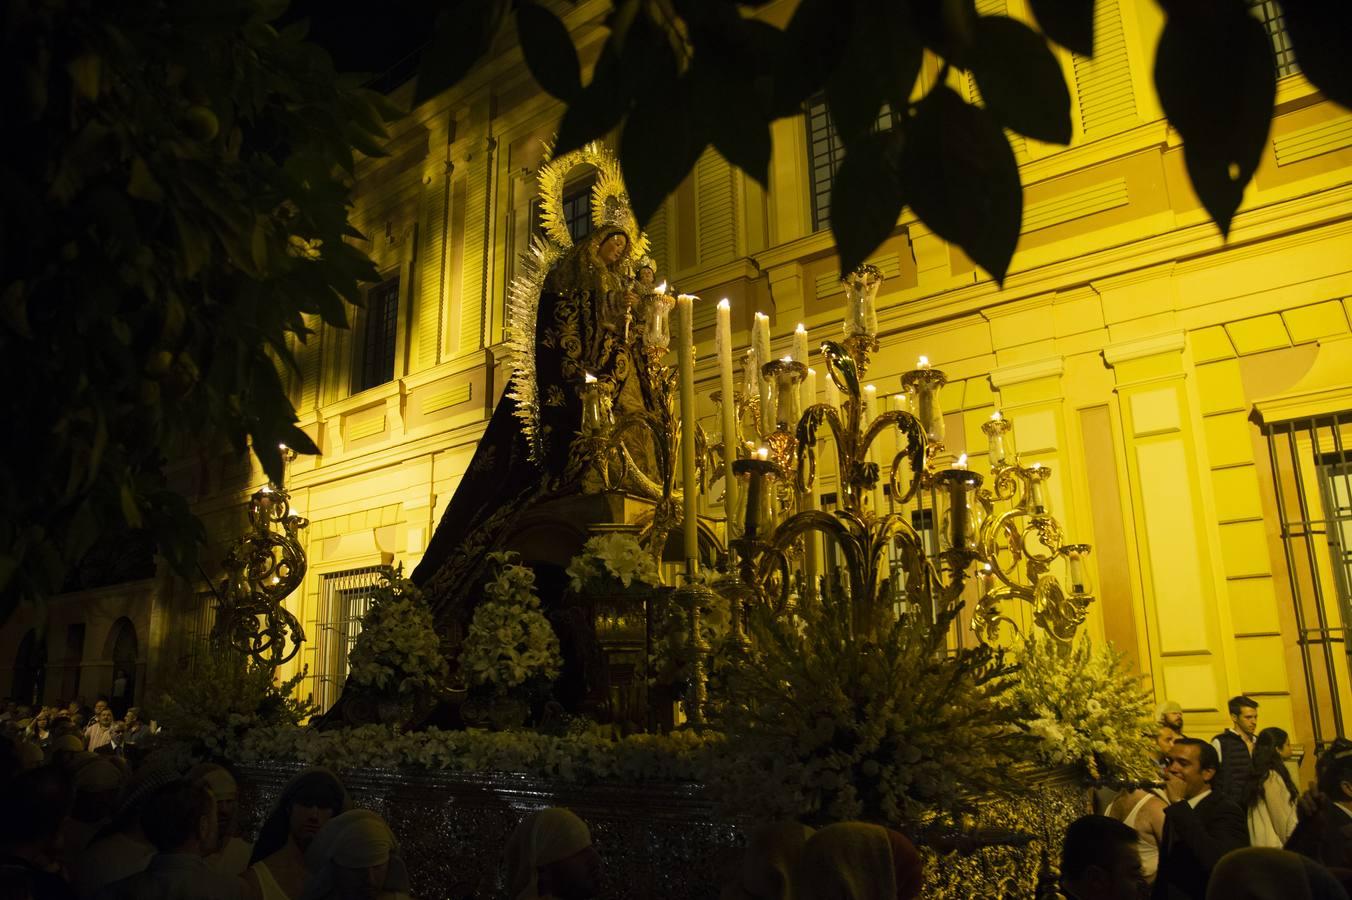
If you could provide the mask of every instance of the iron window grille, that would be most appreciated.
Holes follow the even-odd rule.
[[[1284,23],[1284,14],[1277,0],[1249,0],[1250,8],[1265,25],[1273,51],[1276,74],[1280,78],[1298,73],[1300,69]]]
[[[830,117],[825,95],[819,94],[808,100],[805,109],[812,208],[813,230],[818,232],[830,226],[831,190],[834,177],[844,157],[845,149]],[[889,105],[883,104],[873,127],[879,132],[889,130],[900,120],[900,114],[894,114]]]
[[[1316,750],[1323,750],[1334,738],[1345,736],[1344,712],[1352,696],[1352,667],[1349,652],[1348,629],[1352,619],[1352,410],[1331,415],[1274,423],[1264,428],[1274,482],[1281,539],[1297,633],[1297,642]]]
[[[314,697],[321,710],[328,710],[341,694],[348,670],[348,657],[361,630],[361,619],[370,608],[373,599],[372,589],[393,572],[390,566],[377,565],[354,569],[322,576],[320,588],[320,620],[318,624],[316,650],[317,654]]]

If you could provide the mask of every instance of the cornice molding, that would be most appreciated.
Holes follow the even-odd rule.
[[[1111,344],[1103,348],[1103,356],[1108,365],[1114,367],[1121,363],[1143,358],[1170,353],[1181,353],[1186,345],[1185,333],[1181,330],[1158,335]]]
[[[989,375],[992,386],[998,391],[1010,386],[1049,377],[1059,377],[1064,374],[1064,357],[1053,357],[1047,359],[995,368],[991,370]]]

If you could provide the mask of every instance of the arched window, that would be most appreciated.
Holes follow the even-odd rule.
[[[110,702],[119,718],[125,713],[125,709],[134,704],[135,699],[137,663],[139,646],[134,624],[124,616],[115,622],[110,633],[113,675],[110,694]]]
[[[34,629],[29,629],[20,642],[14,661],[11,697],[18,702],[29,705],[33,705],[41,701],[45,678],[46,648]]]

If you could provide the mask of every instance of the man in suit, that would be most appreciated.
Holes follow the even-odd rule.
[[[1207,886],[1212,869],[1223,856],[1232,850],[1248,846],[1247,820],[1244,813],[1236,803],[1212,791],[1211,785],[1219,766],[1215,748],[1209,743],[1193,738],[1180,738],[1175,741],[1164,777],[1168,801],[1157,875],[1152,894],[1156,900],[1205,900]]]

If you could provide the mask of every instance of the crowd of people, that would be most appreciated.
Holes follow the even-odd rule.
[[[389,825],[373,810],[355,808],[340,778],[323,769],[307,770],[286,785],[251,842],[240,833],[237,781],[227,764],[203,763],[185,767],[171,750],[156,749],[155,726],[129,707],[120,720],[102,698],[87,715],[80,702],[36,711],[6,704],[0,714],[0,899],[195,900],[309,900],[408,896],[409,874]],[[1348,898],[1352,882],[1352,742],[1338,740],[1316,760],[1316,782],[1301,795],[1287,765],[1293,748],[1285,730],[1258,727],[1258,702],[1241,695],[1228,702],[1232,726],[1208,741],[1187,735],[1180,705],[1166,702],[1158,709],[1157,754],[1159,782],[1100,795],[1100,812],[1074,821],[1063,838],[1061,888],[1073,900],[1152,897],[1173,900],[1219,898]],[[918,897],[922,879],[921,858],[906,837],[875,824],[847,821],[815,830],[786,821],[754,829],[736,870],[725,874],[722,900],[839,900]],[[589,898],[600,894],[603,864],[587,825],[568,809],[549,808],[526,815],[506,842],[503,860],[504,882],[511,900]]]
[[[1277,727],[1258,729],[1258,702],[1242,694],[1227,702],[1232,725],[1208,741],[1185,735],[1182,706],[1169,701],[1157,708],[1157,759],[1162,787],[1134,786],[1103,798],[1101,813],[1084,817],[1071,825],[1063,841],[1062,888],[1075,900],[1152,897],[1173,900],[1217,898],[1348,898],[1352,885],[1352,743],[1338,739],[1316,761],[1316,783],[1301,795],[1286,762],[1294,754],[1287,732]]]

